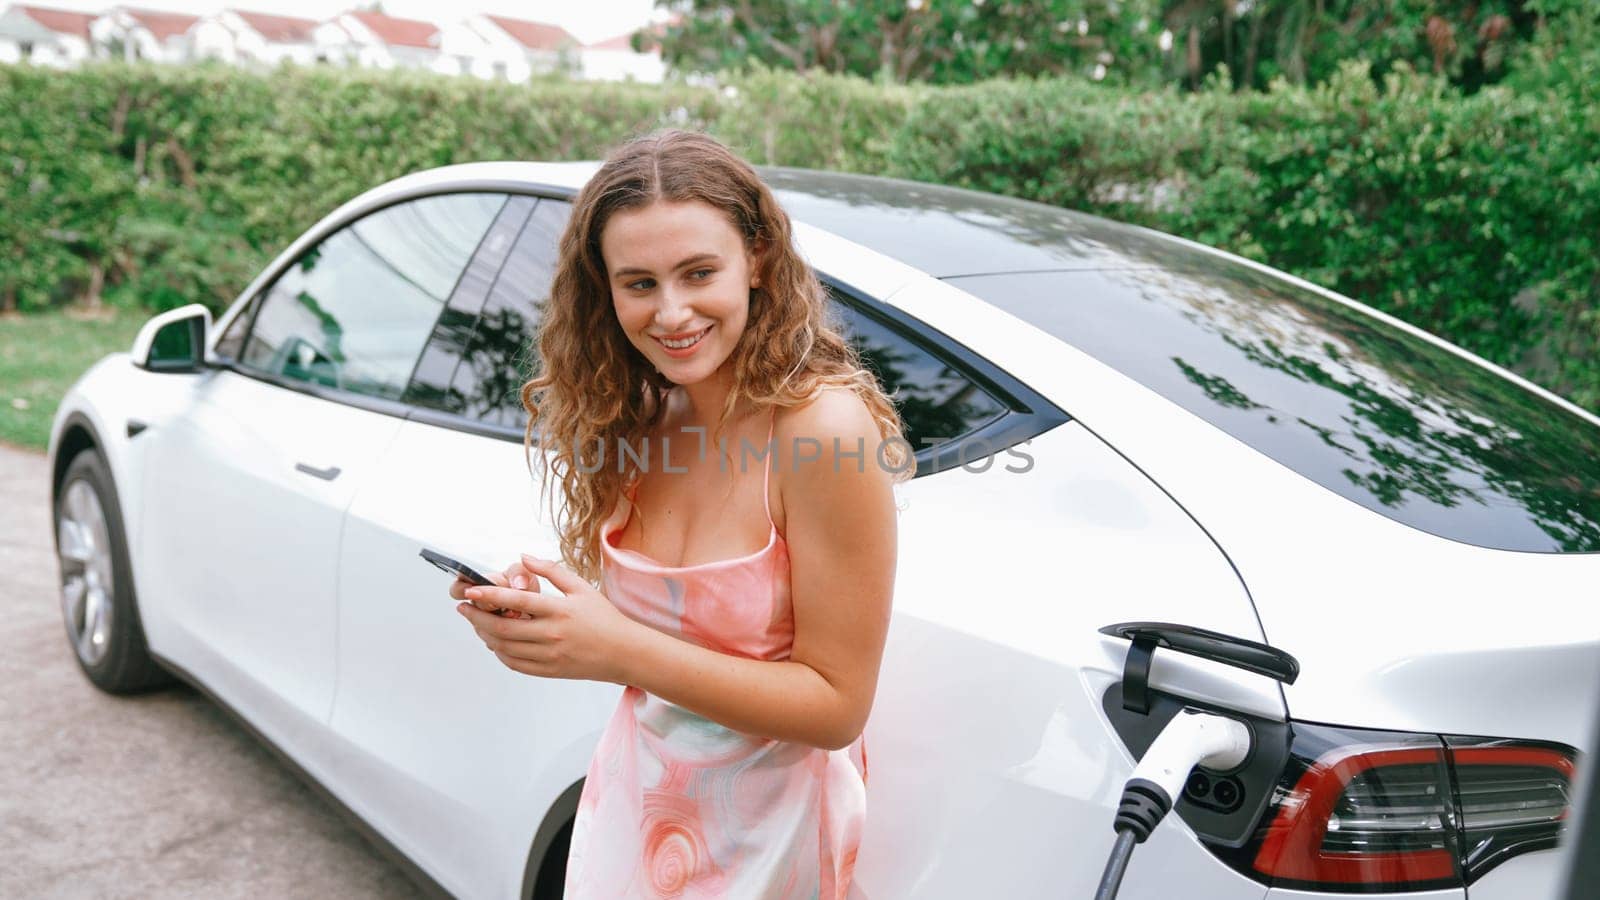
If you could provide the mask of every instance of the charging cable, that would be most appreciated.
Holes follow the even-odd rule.
[[[1232,769],[1243,763],[1251,750],[1250,729],[1240,720],[1185,707],[1166,726],[1140,761],[1125,786],[1114,823],[1117,836],[1094,900],[1114,900],[1135,844],[1144,842],[1180,796],[1191,771],[1199,765],[1218,770]]]

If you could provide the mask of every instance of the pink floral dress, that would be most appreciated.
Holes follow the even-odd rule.
[[[850,888],[865,815],[866,756],[863,737],[837,752],[738,732],[632,686],[626,686],[591,760],[574,824],[564,891],[568,900],[636,898],[780,898],[838,900],[860,894]],[[602,528],[602,592],[625,614],[656,629],[721,652],[766,661],[789,657],[794,632],[787,545],[772,523],[767,546],[749,556],[682,567],[663,566],[643,554],[612,543],[632,513],[631,488]],[[771,427],[763,496],[770,481]]]

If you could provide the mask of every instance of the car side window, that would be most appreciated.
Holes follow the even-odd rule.
[[[451,410],[491,425],[523,429],[528,416],[521,400],[521,387],[532,377],[537,350],[534,344],[537,326],[548,303],[560,237],[572,210],[569,202],[542,198],[522,229],[491,289],[451,384],[450,393],[458,399],[459,407]]]
[[[531,196],[513,195],[501,210],[461,277],[449,303],[441,314],[413,372],[403,400],[418,406],[459,414],[465,410],[465,397],[452,387],[452,379],[471,342],[483,304],[525,223],[538,201]]]
[[[1006,413],[1006,407],[960,371],[913,340],[871,316],[830,290],[830,313],[835,317],[835,324],[854,347],[866,367],[873,371],[895,404],[904,422],[906,439],[917,453],[963,436]]]
[[[418,198],[381,209],[329,235],[291,264],[265,292],[239,362],[243,368],[383,399],[400,400],[421,351],[484,234],[508,198],[500,193],[456,193]]]

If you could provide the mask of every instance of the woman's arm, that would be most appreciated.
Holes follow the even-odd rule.
[[[844,748],[862,732],[871,709],[890,618],[897,549],[897,523],[890,471],[878,465],[879,431],[865,404],[849,389],[830,389],[806,406],[795,409],[774,434],[781,452],[773,459],[775,473],[784,461],[779,482],[790,558],[795,636],[788,661],[751,660],[704,648],[645,626],[635,630],[625,649],[620,680],[738,731],[832,749]],[[813,454],[820,443],[820,457],[786,464],[796,453]]]

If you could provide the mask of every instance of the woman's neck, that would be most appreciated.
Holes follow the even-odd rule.
[[[679,402],[676,410],[679,421],[686,425],[712,427],[719,416],[732,388],[731,379],[720,370],[711,376],[693,384],[677,385],[672,392]]]
[[[675,385],[668,395],[667,414],[670,419],[682,427],[705,427],[708,434],[714,429],[722,413],[732,387],[731,383],[722,378],[714,376],[703,381],[687,385]],[[740,421],[754,411],[754,405],[745,398],[730,416],[729,423]]]

